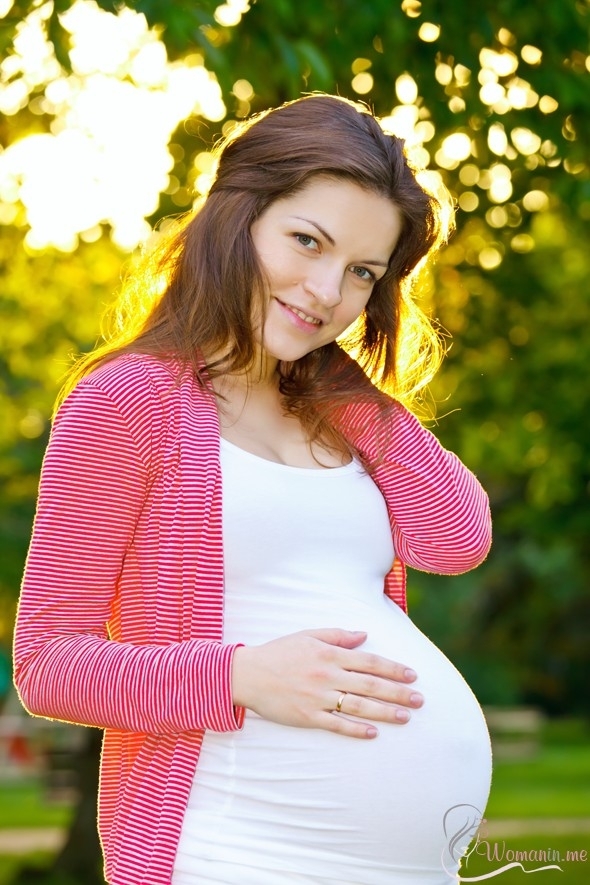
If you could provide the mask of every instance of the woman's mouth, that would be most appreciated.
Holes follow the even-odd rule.
[[[311,326],[318,326],[322,324],[322,320],[320,318],[309,315],[302,310],[298,308],[283,302],[277,299],[278,303],[284,308],[302,320],[302,321]]]

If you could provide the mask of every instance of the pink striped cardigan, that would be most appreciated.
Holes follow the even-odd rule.
[[[101,367],[80,383],[59,411],[44,462],[38,506],[19,607],[15,639],[15,681],[24,705],[33,714],[105,729],[99,800],[99,828],[106,861],[106,878],[113,885],[164,885],[170,881],[178,840],[204,730],[227,731],[241,728],[245,710],[232,707],[230,676],[234,646],[222,644],[223,562],[218,418],[214,401],[188,372],[175,386],[174,365],[149,357],[128,354]],[[491,544],[488,499],[473,475],[400,405],[393,407],[387,454],[374,476],[387,502],[398,561],[386,581],[386,594],[405,608],[404,563],[419,569],[455,574],[478,565]],[[371,406],[348,406],[359,432],[355,444],[370,456],[375,443]]]

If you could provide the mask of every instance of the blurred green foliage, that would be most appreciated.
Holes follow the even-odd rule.
[[[421,118],[434,128],[425,146],[456,201],[458,231],[429,277],[425,299],[453,338],[447,361],[431,392],[438,405],[437,435],[476,472],[490,493],[495,525],[495,545],[487,563],[474,573],[446,580],[415,574],[410,577],[412,614],[425,631],[451,655],[485,703],[534,702],[551,712],[590,712],[586,680],[590,656],[590,543],[589,385],[587,364],[590,353],[589,231],[590,225],[590,7],[587,0],[549,0],[541,4],[496,0],[464,4],[411,0],[325,0],[258,0],[235,27],[221,26],[214,14],[217,2],[184,3],[173,0],[131,0],[126,5],[145,14],[149,24],[159,28],[171,59],[199,51],[221,84],[229,118],[235,119],[317,88],[368,101],[380,115],[388,115],[397,103],[396,78],[408,71],[417,86]],[[53,399],[70,352],[90,347],[98,334],[101,308],[115,290],[123,257],[105,236],[65,257],[57,252],[31,253],[21,250],[26,223],[2,228],[0,314],[0,406],[3,416],[0,445],[2,563],[0,577],[3,634],[7,640],[33,512],[35,489]],[[190,120],[173,136],[177,180],[192,185],[193,157],[220,135],[221,125]],[[3,145],[52,122],[24,108],[0,127]],[[69,35],[60,27],[59,14],[72,3],[56,0],[48,29],[61,65],[68,69]],[[501,62],[493,80],[511,103],[483,100],[485,51],[497,52]],[[437,161],[446,138],[455,132],[469,135],[472,154],[455,163]],[[1,40],[7,54],[16,28],[36,2],[19,0],[4,19]],[[510,182],[510,192],[502,198],[489,186],[501,165]],[[359,97],[350,84],[360,70],[374,78],[370,90]],[[183,208],[167,193],[152,221]],[[240,78],[252,85],[251,99],[238,98],[233,87]],[[534,150],[518,148],[521,132],[532,134]],[[424,23],[439,27],[436,39],[425,40]],[[113,12],[124,4],[99,0],[102,8]]]
[[[0,406],[2,414],[0,429],[0,535],[2,547],[0,570],[0,638],[6,641],[11,633],[15,598],[20,582],[33,515],[41,460],[48,437],[53,402],[74,353],[92,347],[99,334],[99,315],[117,286],[123,259],[107,239],[82,246],[75,254],[66,256],[53,250],[31,256],[23,249],[22,231],[13,227],[4,227],[0,241]]]

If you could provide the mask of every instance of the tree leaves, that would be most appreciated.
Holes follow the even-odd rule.
[[[586,0],[549,0],[539,4],[494,0],[456,4],[434,0],[394,2],[387,0],[257,0],[234,27],[219,23],[218,0],[175,0],[98,0],[99,8],[114,14],[126,6],[140,13],[160,33],[170,60],[198,53],[220,82],[230,121],[317,89],[367,101],[381,116],[409,108],[427,135],[420,144],[432,168],[437,168],[456,200],[458,231],[430,278],[426,296],[441,324],[455,336],[447,361],[432,390],[442,414],[436,433],[475,470],[491,493],[497,540],[489,562],[473,575],[449,581],[446,599],[457,618],[429,617],[432,595],[422,592],[430,579],[413,575],[416,599],[413,613],[446,649],[466,662],[486,701],[534,699],[553,710],[590,709],[579,673],[589,662],[588,643],[580,641],[582,618],[588,619],[590,508],[588,355],[590,351],[590,230],[590,6]],[[17,553],[3,573],[2,593],[16,593],[18,567],[24,551],[43,437],[29,438],[38,413],[47,421],[58,353],[77,343],[89,346],[102,300],[114,284],[119,255],[105,238],[63,261],[45,254],[9,264],[23,231],[11,231],[4,273],[8,282],[0,299],[9,331],[9,360],[1,372],[8,437],[1,443],[0,468],[8,481],[4,507],[11,516],[0,528]],[[174,185],[167,188],[151,221],[184,208],[201,170],[194,162],[219,135],[224,122],[206,125],[198,118],[183,123],[174,135]],[[52,126],[52,114],[36,114],[30,104],[1,125],[4,147],[27,133]],[[64,73],[70,72],[69,36],[59,19],[72,0],[56,0],[46,28]],[[0,48],[10,57],[18,26],[38,3],[19,0],[0,23]],[[514,665],[507,690],[481,676],[485,661]],[[418,88],[414,109],[399,97],[399,77],[407,71]],[[469,138],[470,156],[455,159],[449,137],[458,133]],[[31,295],[57,305],[54,320],[31,304]],[[370,75],[368,92],[356,92],[352,82],[359,72]],[[240,99],[237,81],[252,85],[253,96]],[[111,270],[97,282],[98,254]],[[29,338],[19,339],[21,324],[29,324]],[[46,85],[38,84],[30,95],[40,97]],[[65,297],[60,310],[58,287]]]

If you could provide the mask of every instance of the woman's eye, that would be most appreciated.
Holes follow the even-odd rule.
[[[317,246],[317,242],[312,236],[304,234],[296,234],[295,236],[298,242],[303,246],[307,248],[314,248]]]
[[[359,266],[353,266],[351,269],[354,274],[359,277],[362,281],[371,282],[375,282],[375,277],[373,273],[366,268]]]

